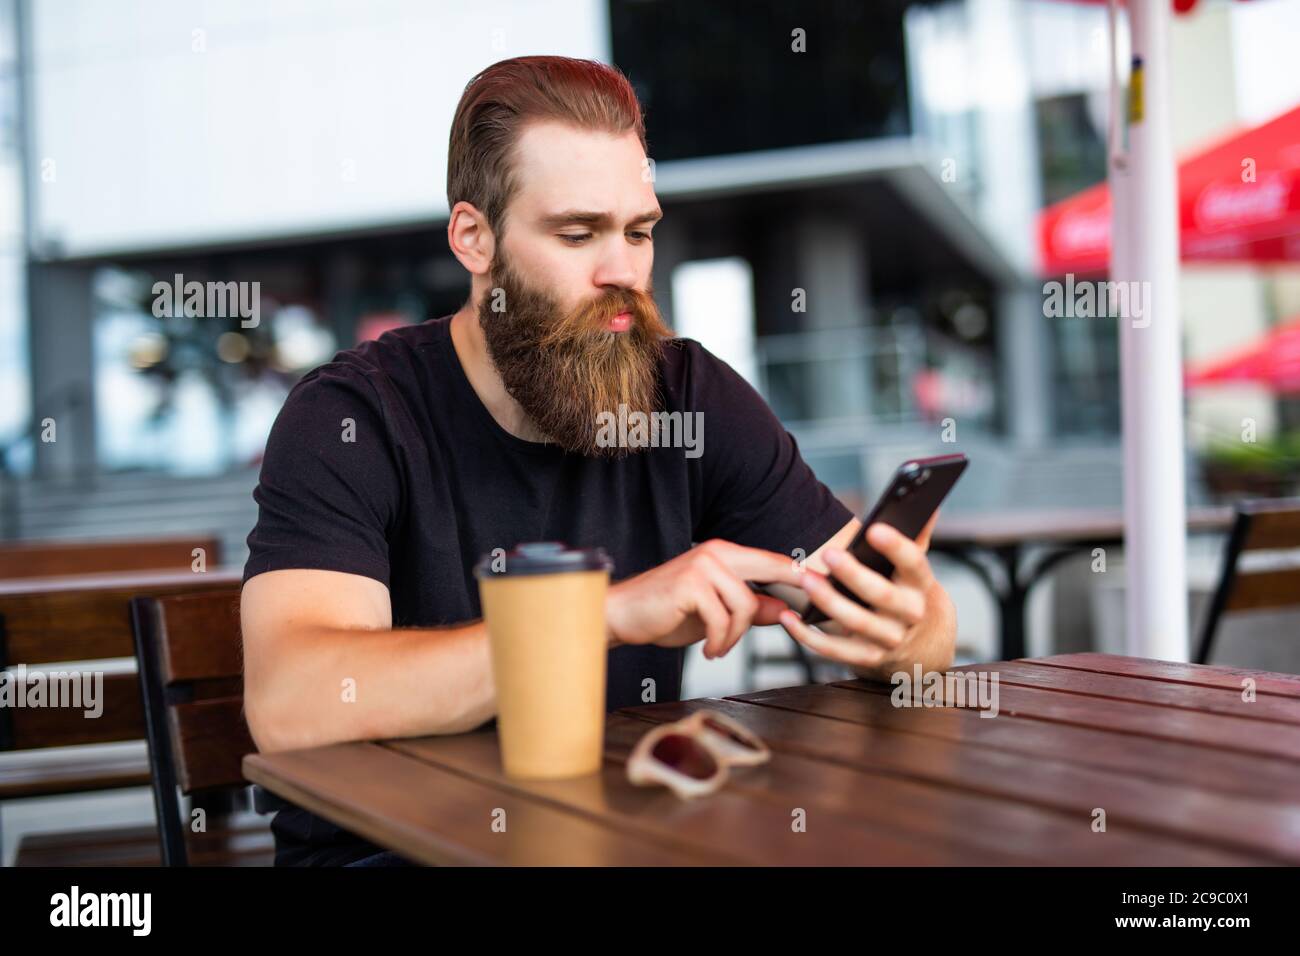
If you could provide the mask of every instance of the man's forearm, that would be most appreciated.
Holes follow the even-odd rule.
[[[281,638],[274,661],[265,661],[261,667],[246,666],[245,706],[254,738],[263,751],[316,746],[334,742],[462,732],[481,725],[497,712],[486,626],[481,622],[444,629],[375,630],[305,627]]]

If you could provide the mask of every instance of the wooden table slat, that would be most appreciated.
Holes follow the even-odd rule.
[[[1003,854],[977,854],[969,848],[928,845],[867,819],[851,820],[831,811],[818,812],[802,833],[793,829],[794,811],[802,803],[785,804],[730,785],[706,799],[682,800],[663,787],[638,787],[627,781],[623,763],[608,759],[600,774],[566,780],[544,781],[509,779],[502,770],[495,735],[473,734],[386,742],[393,749],[455,772],[466,774],[487,785],[526,795],[590,816],[605,825],[663,843],[683,841],[733,863],[801,865],[874,864],[891,865],[1020,862]],[[731,772],[736,779],[763,773],[752,768]]]
[[[972,747],[1001,749],[1026,755],[1125,773],[1139,778],[1159,780],[1193,788],[1283,802],[1300,794],[1300,763],[1204,747],[1189,742],[1137,737],[1108,730],[1011,718],[982,718],[975,710],[951,708],[895,708],[890,704],[887,686],[846,681],[846,686],[829,685],[808,701],[799,701],[796,687],[782,705],[824,716],[952,740]],[[749,700],[773,693],[761,692],[753,695],[737,695],[736,700]]]
[[[513,793],[504,792],[435,768],[375,743],[349,743],[269,755],[255,754],[244,758],[245,776],[299,806],[316,813],[379,845],[386,845],[419,862],[437,865],[506,863],[532,865],[692,865],[702,862],[700,855],[688,855],[668,847],[615,834],[606,827]],[[505,832],[492,832],[493,814],[499,808],[505,812]]]
[[[999,716],[993,719],[1024,718],[1113,731],[1134,736],[1193,743],[1201,747],[1209,747],[1295,761],[1300,760],[1300,725],[1275,723],[1266,724],[1253,719],[1168,707],[1112,698],[1101,700],[1074,693],[1004,683],[999,680]],[[836,682],[835,688],[889,695],[891,686],[858,681]],[[980,665],[976,669],[996,668],[1003,665]]]
[[[1142,680],[1228,689],[1241,692],[1244,678],[1254,680],[1256,695],[1271,695],[1300,700],[1300,675],[1287,675],[1266,671],[1189,663],[1149,660],[1125,656],[1090,653],[1078,653],[1023,660],[1037,665],[1125,676]]]
[[[1256,694],[1253,700],[1246,700],[1240,688],[1213,687],[1148,680],[1131,676],[1044,666],[1029,660],[973,665],[963,669],[963,673],[997,673],[1000,687],[1016,686],[1046,689],[1072,694],[1111,699],[1282,724],[1300,725],[1300,709],[1294,700],[1280,696]],[[835,682],[832,686],[853,687],[854,681]]]

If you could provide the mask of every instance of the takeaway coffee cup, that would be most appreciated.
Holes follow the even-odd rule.
[[[482,609],[489,635],[498,711],[497,721],[503,764],[507,775],[523,778],[564,778],[594,773],[602,766],[608,643],[604,605],[613,563],[601,549],[569,549],[560,542],[524,543],[505,555],[485,556],[476,566]]]

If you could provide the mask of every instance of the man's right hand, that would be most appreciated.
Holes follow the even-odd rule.
[[[745,582],[800,585],[801,571],[792,557],[716,539],[703,543],[661,565],[610,587],[605,608],[611,644],[653,644],[678,648],[704,639],[704,657],[715,658],[726,654],[751,626],[779,624],[779,613],[788,607],[782,600],[753,592]]]

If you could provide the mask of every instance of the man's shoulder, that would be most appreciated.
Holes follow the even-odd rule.
[[[295,385],[290,397],[301,400],[320,395],[323,390],[359,391],[371,395],[418,394],[424,390],[430,363],[434,361],[434,352],[449,340],[448,328],[450,315],[385,331],[382,335],[336,352],[330,360],[306,373]]]
[[[666,363],[675,364],[689,363],[697,360],[701,354],[709,354],[702,344],[693,338],[677,336],[662,340],[664,359]]]
[[[712,365],[721,361],[696,339],[685,337],[673,337],[662,340],[662,364],[665,378],[670,387],[688,384],[692,375],[705,371]]]
[[[728,403],[738,400],[737,389],[748,390],[744,378],[729,364],[697,340],[686,337],[675,337],[663,341],[663,366],[664,384],[669,395],[687,406],[720,401]]]

